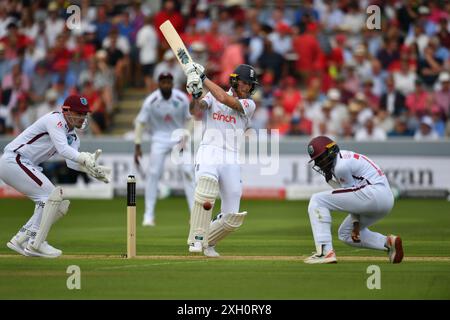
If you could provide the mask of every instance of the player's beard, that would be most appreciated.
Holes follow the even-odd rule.
[[[249,97],[249,93],[244,91],[245,90],[240,90],[237,88],[233,88],[236,95],[239,99],[247,99]]]
[[[83,121],[79,126],[78,124],[81,117],[70,115],[69,116],[68,114],[67,119],[72,127],[79,130],[84,131],[87,129],[88,125],[88,116],[85,116]]]
[[[161,89],[160,87],[160,91],[164,99],[167,100],[171,97],[172,89]]]

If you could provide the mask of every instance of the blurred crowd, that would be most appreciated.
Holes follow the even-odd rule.
[[[0,134],[17,134],[43,114],[57,107],[70,92],[79,92],[88,98],[92,107],[92,134],[107,133],[111,127],[117,102],[126,87],[145,87],[148,91],[156,89],[158,73],[170,71],[174,76],[175,86],[183,90],[185,86],[184,74],[157,27],[166,19],[170,20],[182,37],[194,60],[206,67],[207,77],[227,88],[229,75],[237,64],[246,63],[253,65],[258,72],[260,87],[254,98],[258,106],[252,124],[255,129],[277,129],[281,136],[306,136],[324,134],[334,137],[361,140],[384,140],[390,137],[409,137],[419,140],[432,140],[450,137],[450,2],[445,0],[427,1],[414,0],[396,1],[310,0],[298,1],[264,0],[112,1],[70,1],[81,7],[80,26],[71,29],[71,12],[67,11],[69,1],[26,1],[0,0]],[[377,5],[380,10],[365,11],[371,5]]]

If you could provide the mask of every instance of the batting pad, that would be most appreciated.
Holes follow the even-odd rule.
[[[219,192],[219,185],[217,180],[208,176],[203,176],[199,178],[195,191],[194,203],[190,219],[190,231],[188,239],[188,243],[189,245],[197,241],[202,242],[203,247],[207,247],[208,241],[208,234],[214,203]],[[213,207],[209,210],[205,210],[202,205],[206,202],[210,202]]]
[[[70,205],[70,201],[68,200],[63,200],[60,204],[58,209],[55,215],[54,214],[54,219],[52,224],[56,223],[56,222],[67,214]]]
[[[61,187],[56,187],[51,193],[48,199],[45,204],[43,211],[39,229],[34,240],[31,244],[34,249],[39,250],[39,247],[43,241],[47,238],[48,233],[51,227],[56,220],[58,215],[58,211],[63,200],[63,191]]]
[[[218,242],[224,238],[230,233],[238,229],[242,224],[247,213],[248,212],[239,213],[223,214],[219,215],[217,219],[211,222],[208,237],[208,246],[215,246]]]

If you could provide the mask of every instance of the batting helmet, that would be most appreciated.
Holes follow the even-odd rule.
[[[256,73],[253,67],[249,65],[245,64],[241,64],[236,68],[232,74],[230,74],[230,84],[236,91],[238,84],[238,80],[244,81],[245,82],[251,84],[250,95],[252,95],[259,84],[256,77]]]
[[[325,176],[330,174],[331,170],[334,166],[337,156],[340,150],[336,142],[329,138],[325,136],[319,136],[312,139],[309,143],[307,149],[309,154],[311,158],[310,162],[314,161],[314,169]]]
[[[62,107],[63,111],[71,111],[79,113],[88,114],[86,113],[90,112],[90,107],[87,99],[84,97],[77,95],[71,95],[66,98]]]

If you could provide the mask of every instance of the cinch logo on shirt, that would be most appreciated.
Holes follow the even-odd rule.
[[[213,113],[213,119],[229,123],[232,122],[235,124],[236,124],[236,118],[234,116],[226,115],[223,114],[219,112],[220,113]]]

